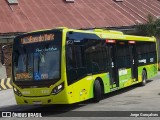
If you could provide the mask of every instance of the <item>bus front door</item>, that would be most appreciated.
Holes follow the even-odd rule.
[[[119,87],[118,74],[117,66],[116,57],[116,45],[114,44],[110,44],[108,45],[109,49],[109,57],[108,55],[109,61],[109,71],[110,81],[111,89],[113,89]]]
[[[131,71],[132,79],[136,80],[134,81],[138,80],[138,74],[137,66],[138,62],[137,59],[136,55],[137,57],[136,52],[136,48],[135,44],[130,44],[129,47],[130,53],[131,67]]]

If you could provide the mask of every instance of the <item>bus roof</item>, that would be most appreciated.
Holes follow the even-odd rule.
[[[90,33],[95,34],[101,38],[104,39],[109,39],[124,40],[128,40],[141,41],[145,41],[152,42],[156,41],[155,37],[154,36],[152,37],[140,36],[130,35],[126,35],[122,32],[120,31],[110,30],[98,29],[86,30],[82,30],[68,29],[68,31],[78,32],[85,33]]]
[[[62,29],[66,31],[66,32],[69,31],[75,32],[88,33],[95,34],[101,38],[104,39],[108,39],[123,40],[127,40],[142,41],[155,42],[156,40],[154,36],[152,37],[140,36],[130,35],[126,35],[122,32],[120,31],[110,30],[102,29],[98,29],[82,30],[74,29],[70,29],[66,27],[58,27],[54,29],[59,29],[63,30]],[[27,32],[29,33],[40,32],[40,31],[55,30],[53,29],[44,29],[35,31]]]

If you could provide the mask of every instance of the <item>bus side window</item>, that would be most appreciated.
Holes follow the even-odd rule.
[[[79,45],[67,45],[66,54],[67,52],[67,76],[68,84],[70,84],[80,79],[85,76],[87,72],[86,71],[85,62],[84,57],[83,46]]]
[[[87,72],[86,70],[85,61],[84,53],[84,49],[82,45],[76,45],[75,47],[74,45],[76,60],[77,74],[78,79],[79,79],[85,76]]]
[[[67,46],[67,69],[72,69],[76,67],[75,61],[75,57],[73,53],[74,52],[72,46]]]
[[[150,63],[156,63],[157,59],[156,52],[156,44],[153,42],[139,42],[137,45],[137,49],[138,55],[139,65],[142,65]]]
[[[117,64],[119,69],[124,68],[129,68],[130,66],[130,60],[129,51],[129,47],[127,43],[127,42],[122,41],[123,42],[119,41],[121,42],[118,42],[117,47],[117,54],[118,64]]]
[[[76,62],[74,53],[74,49],[73,45],[67,45],[66,48],[66,53],[67,61],[66,59],[67,66],[66,64],[67,70],[67,78],[68,84],[70,84],[74,82],[77,78],[76,64],[75,60]]]
[[[89,40],[88,44],[87,45],[85,50],[86,58],[86,63],[88,74],[93,73],[97,73],[104,72],[106,69],[106,62],[107,64],[106,59],[107,59],[106,57],[106,53],[105,48],[104,41],[96,40]]]

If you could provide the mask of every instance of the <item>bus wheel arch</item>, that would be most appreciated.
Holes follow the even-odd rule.
[[[143,68],[142,72],[145,71],[146,73],[146,79],[147,77],[148,79],[147,74],[148,76],[146,68]]]
[[[101,86],[102,94],[103,96],[104,92],[104,85],[103,80],[99,77],[97,77],[96,80],[99,80]]]
[[[147,72],[146,68],[143,68],[142,73],[142,82],[140,84],[141,86],[145,86],[147,82]]]
[[[103,82],[101,78],[97,77],[94,82],[93,87],[93,102],[97,102],[96,103],[100,101],[101,100],[104,93],[104,86]]]

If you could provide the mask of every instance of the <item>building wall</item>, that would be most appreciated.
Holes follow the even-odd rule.
[[[4,60],[5,66],[1,64],[1,47],[4,45],[8,45],[12,44],[13,40],[13,38],[9,38],[5,39],[7,38],[3,39],[5,38],[0,38],[0,79],[5,78],[9,77],[7,78],[11,77],[11,63],[12,59],[11,55],[12,51],[12,48],[6,48],[8,49],[4,50],[4,52],[5,60],[4,58],[5,62]]]
[[[0,79],[7,78],[6,67],[4,66],[0,63]]]

